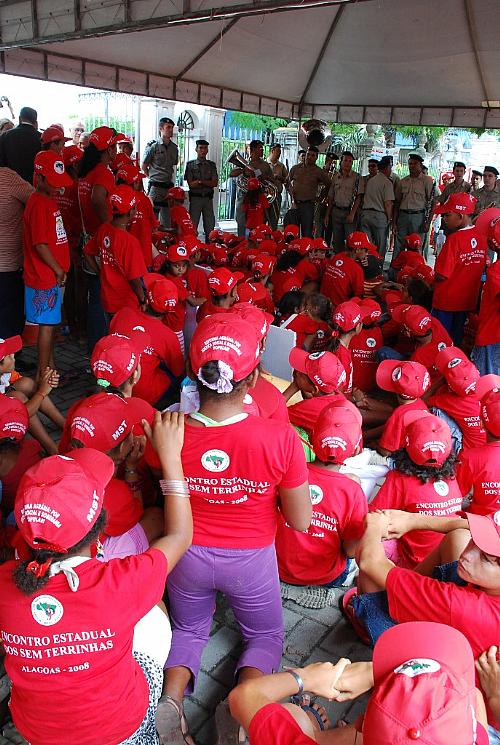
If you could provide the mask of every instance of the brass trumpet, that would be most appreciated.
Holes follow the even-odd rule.
[[[271,179],[260,176],[259,179],[264,189],[269,204],[272,204],[276,199],[278,191],[276,186]],[[236,168],[247,169],[253,171],[251,167],[242,157],[237,148],[230,153],[230,154],[226,162],[232,165]],[[246,193],[248,189],[247,185],[248,177],[243,174],[237,178],[237,187],[244,193]]]

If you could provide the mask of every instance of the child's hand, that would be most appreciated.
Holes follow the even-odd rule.
[[[499,649],[497,646],[492,646],[479,656],[475,664],[483,691],[488,700],[494,698],[500,697],[500,663],[497,657]]]
[[[376,511],[372,512],[368,512],[365,519],[367,532],[369,531],[374,534],[380,535],[380,539],[385,539],[388,537],[389,527],[389,523],[387,515],[381,511]]]
[[[129,468],[134,468],[140,462],[143,457],[145,449],[146,443],[146,436],[138,436],[133,438],[133,444],[132,448],[127,457],[125,461],[125,466]]]
[[[305,689],[328,700],[335,700],[340,693],[338,686],[338,682],[347,667],[351,664],[349,659],[342,658],[335,664],[328,662],[311,663],[298,672],[303,680]]]
[[[46,367],[44,371],[41,373],[38,386],[38,392],[44,396],[49,395],[52,390],[52,388],[57,386],[59,382],[59,375],[56,371],[49,367]]]
[[[65,270],[60,269],[56,272],[56,276],[57,284],[61,287],[65,286],[66,280],[66,272],[63,271]]]
[[[337,701],[342,702],[354,699],[363,693],[371,689],[374,685],[373,676],[373,667],[371,662],[355,662],[345,668],[340,678],[337,682],[336,687],[339,692],[335,699]]]
[[[387,520],[388,524],[387,539],[397,539],[414,529],[413,522],[413,514],[402,510],[390,509],[382,510]]]
[[[163,457],[167,459],[180,459],[181,452],[184,440],[184,414],[180,412],[156,412],[152,428],[146,420],[142,421],[143,428],[149,440],[161,459]]]
[[[50,375],[48,381],[52,388],[57,388],[59,384],[60,380],[60,374],[54,369],[50,369]]]

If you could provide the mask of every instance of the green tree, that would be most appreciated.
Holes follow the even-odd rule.
[[[253,131],[259,131],[263,130],[270,132],[280,127],[286,127],[289,123],[290,120],[283,118],[276,118],[262,115],[231,111],[229,113],[229,126],[234,126]]]

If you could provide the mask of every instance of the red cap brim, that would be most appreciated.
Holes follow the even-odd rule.
[[[13,354],[21,350],[23,346],[22,337],[17,335],[4,340],[3,346],[3,352],[0,353],[3,357],[8,355]]]
[[[491,516],[479,515],[470,513],[466,515],[468,521],[472,539],[476,546],[483,552],[491,556],[500,557],[500,537]]]
[[[289,358],[289,363],[293,369],[297,371],[307,375],[306,368],[306,362],[308,358],[308,352],[297,347],[295,347],[290,351]]]

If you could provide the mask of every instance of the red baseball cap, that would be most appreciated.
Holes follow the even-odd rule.
[[[355,231],[347,236],[346,243],[348,248],[353,249],[359,248],[370,249],[373,245],[370,241],[366,233],[362,231]]]
[[[95,146],[98,151],[103,151],[123,140],[125,136],[123,133],[119,133],[115,134],[114,130],[106,126],[103,126],[96,128],[90,133],[89,142]]]
[[[148,345],[150,340],[148,335],[140,333],[129,336],[114,333],[101,338],[96,344],[90,360],[92,371],[97,380],[116,387],[122,384],[132,375],[140,361],[140,356]]]
[[[298,225],[293,224],[289,224],[283,228],[283,235],[284,237],[291,236],[298,237],[300,233],[300,230]]]
[[[119,167],[116,173],[116,178],[123,181],[128,185],[131,185],[140,181],[147,176],[132,162],[128,163],[124,162]]]
[[[219,296],[225,295],[231,291],[235,286],[244,276],[242,273],[238,272],[233,273],[228,269],[224,267],[220,267],[215,269],[212,273],[208,275],[208,283],[212,295]]]
[[[362,321],[362,314],[360,305],[350,300],[336,306],[332,318],[333,322],[339,326],[341,331],[346,332],[351,330]]]
[[[462,350],[457,347],[452,346],[444,348],[437,353],[434,364],[438,371],[444,376],[449,387],[459,396],[465,396],[475,392],[477,382],[480,377],[479,371]]]
[[[431,383],[430,376],[426,367],[418,362],[411,361],[391,360],[384,360],[378,365],[376,373],[376,380],[377,384],[381,389],[393,392],[407,398],[420,398],[429,388]]]
[[[296,251],[302,255],[306,255],[312,246],[312,238],[307,237],[295,238],[288,246],[287,249]]]
[[[219,244],[213,244],[210,250],[213,265],[218,267],[222,266],[227,265],[229,260],[228,255],[227,249],[223,246]]]
[[[185,242],[180,242],[170,245],[167,250],[166,255],[168,260],[174,263],[184,261],[189,261],[190,251],[184,243]]]
[[[481,401],[481,407],[480,412],[483,423],[485,427],[490,433],[496,437],[500,437],[500,375],[488,374],[479,379],[476,385],[476,393]]]
[[[55,188],[61,188],[69,186],[73,183],[71,178],[65,171],[64,163],[60,154],[48,150],[38,152],[35,157],[34,164],[34,172],[44,176],[51,187]]]
[[[173,187],[168,190],[166,197],[167,199],[171,199],[175,201],[185,201],[185,193],[183,187]]]
[[[21,350],[23,346],[22,338],[18,335],[4,339],[0,338],[0,361],[7,356],[15,353]]]
[[[325,240],[324,238],[320,237],[313,239],[311,248],[314,250],[323,250],[327,251],[330,248],[328,244]]]
[[[70,141],[72,138],[64,136],[64,132],[62,128],[58,125],[51,125],[46,129],[42,132],[41,139],[41,144],[47,144],[58,141],[62,140],[65,142]]]
[[[262,340],[267,334],[274,320],[273,316],[252,304],[247,302],[238,302],[232,306],[231,313],[235,313],[255,328],[260,340]],[[230,314],[226,314],[229,316],[227,320],[230,320]]]
[[[118,144],[129,144],[133,145],[134,143],[133,139],[129,136],[123,135],[119,141],[118,140]]]
[[[427,283],[427,284],[432,285],[434,281],[434,270],[429,266],[424,263],[418,263],[411,267],[408,276],[417,279],[421,279]]]
[[[415,418],[409,416],[405,421],[405,435],[404,446],[409,456],[414,463],[424,466],[440,467],[449,456],[452,449],[452,441],[450,428],[443,419],[423,411],[424,412],[410,412],[415,414]]]
[[[206,245],[207,249],[209,249],[212,247],[208,244],[204,244],[197,236],[192,235],[188,235],[183,238],[183,242],[188,250],[190,256],[194,255],[196,252]]]
[[[391,311],[391,315],[393,320],[403,325],[412,336],[425,336],[431,331],[432,323],[432,319],[430,314],[426,309],[421,306],[416,305],[398,304]]]
[[[276,255],[278,247],[275,241],[267,238],[263,238],[265,239],[258,241],[258,249],[261,254],[268,254],[272,256]]]
[[[406,246],[410,249],[419,249],[422,245],[422,241],[420,235],[416,233],[412,233],[405,236],[405,240]]]
[[[492,225],[496,224],[500,217],[500,208],[496,207],[490,207],[479,214],[475,222],[475,227],[484,235],[488,238]]]
[[[203,384],[208,385],[200,376],[202,366],[211,361],[218,361],[221,372],[226,380],[219,380],[220,385],[215,385],[214,389],[221,393],[230,392],[232,385],[224,385],[224,382],[240,381],[247,377],[259,365],[260,353],[260,341],[253,325],[244,320],[233,315],[229,324],[223,314],[215,314],[204,319],[199,323],[192,337],[189,353],[190,364],[194,373]]]
[[[283,233],[281,230],[277,229],[272,231],[272,237],[274,241],[278,243],[282,241],[283,239]]]
[[[360,301],[360,308],[362,316],[362,320],[364,324],[371,324],[375,322],[380,318],[382,314],[382,310],[380,304],[374,300],[367,298]]]
[[[256,230],[260,232],[263,236],[266,236],[271,237],[273,232],[270,226],[264,223],[262,223],[256,227]]]
[[[295,346],[289,354],[289,362],[293,369],[304,374],[324,393],[330,393],[344,390],[347,384],[347,375],[344,367],[336,355],[327,351],[310,353]]]
[[[255,191],[261,188],[261,184],[258,178],[254,177],[250,177],[247,181],[247,190],[250,191]]]
[[[71,438],[79,441],[86,447],[91,447],[102,452],[107,452],[122,442],[132,430],[133,423],[128,416],[127,406],[127,400],[117,395],[103,392],[91,396],[81,402],[74,413],[70,426]]]
[[[153,275],[158,278],[146,282],[147,296],[148,303],[153,310],[158,313],[164,313],[173,311],[178,303],[178,289],[174,283],[161,275]]]
[[[367,745],[385,745],[389,743],[409,745],[415,741],[435,745],[471,745],[476,742],[476,699],[473,654],[469,643],[462,633],[448,625],[431,622],[411,622],[394,625],[381,635],[374,648],[373,661],[374,690],[369,700],[363,724],[363,742]]]
[[[129,185],[120,185],[115,187],[115,191],[110,195],[110,202],[113,212],[120,214],[127,214],[136,205],[137,201],[136,193]]]
[[[468,513],[465,515],[468,521],[472,539],[476,546],[485,553],[492,556],[500,557],[500,510],[488,515],[483,515]]]
[[[83,156],[83,150],[75,145],[71,145],[64,148],[62,152],[63,161],[66,168],[73,165],[81,160]]]
[[[29,416],[25,404],[15,398],[0,393],[0,440],[5,438],[15,440],[19,442],[23,439],[27,431],[29,424]]]
[[[209,241],[219,242],[223,240],[224,238],[224,234],[222,230],[216,229],[214,229],[210,232],[208,237]]]
[[[131,165],[129,164],[135,165],[134,161],[125,153],[119,152],[113,159],[110,164],[111,169],[116,172],[121,166],[126,165]]]
[[[132,528],[142,519],[144,512],[141,500],[134,497],[128,485],[123,481],[114,478],[108,485],[104,494],[104,507],[106,511],[106,518],[105,534],[108,536],[118,536],[122,535]]]
[[[352,404],[348,406],[341,406],[334,404],[324,408],[321,412],[313,427],[312,445],[316,456],[319,460],[326,462],[342,463],[348,458],[354,455],[362,442],[362,432],[359,412],[354,413]]]
[[[16,495],[14,510],[17,525],[23,538],[27,544],[36,549],[46,548],[56,552],[64,553],[81,541],[88,533],[101,513],[105,488],[114,474],[114,462],[103,453],[91,448],[84,448],[70,451],[66,456],[56,455],[43,459],[29,469],[21,478]]]
[[[255,273],[257,270],[262,277],[272,272],[275,262],[275,257],[264,253],[260,253],[252,260],[252,271]]]
[[[441,214],[452,213],[470,215],[474,213],[475,207],[477,200],[470,193],[461,192],[457,193],[451,194],[443,204],[439,204],[434,207],[434,214]]]
[[[241,282],[238,287],[238,297],[240,302],[245,303],[250,303],[256,306],[260,307],[266,303],[267,295],[265,287],[261,283],[247,282]]]

